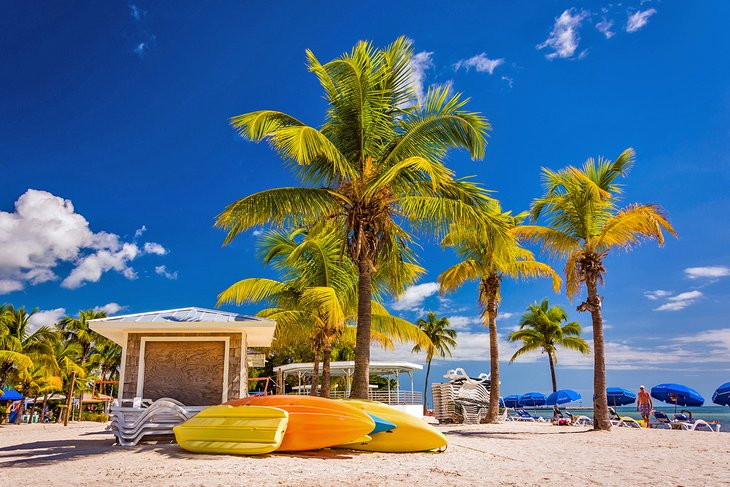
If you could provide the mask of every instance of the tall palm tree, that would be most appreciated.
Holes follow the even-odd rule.
[[[310,229],[302,228],[287,232],[271,230],[261,238],[260,253],[265,263],[270,264],[282,275],[282,280],[254,278],[237,282],[219,295],[218,305],[225,303],[243,304],[266,301],[273,307],[258,312],[260,316],[277,320],[276,342],[280,345],[308,342],[312,344],[314,352],[314,368],[311,395],[317,395],[320,357],[323,368],[322,395],[328,398],[331,353],[334,342],[348,330],[347,323],[355,315],[357,308],[357,275],[352,262],[339,260],[342,243],[341,234],[329,225],[316,225]],[[372,300],[372,319],[375,332],[370,338],[387,346],[392,339],[399,341],[414,341],[425,345],[429,339],[411,323],[391,315],[382,305]]]
[[[93,351],[93,347],[96,341],[102,337],[89,328],[89,320],[104,318],[108,315],[106,312],[94,310],[83,310],[79,312],[78,318],[71,316],[66,316],[57,323],[57,328],[63,337],[68,342],[78,344],[81,350],[79,358],[78,365],[83,368],[86,364]],[[72,371],[67,394],[66,405],[64,416],[64,427],[68,423],[70,408],[71,408],[78,375],[76,371]]]
[[[458,229],[447,234],[441,245],[453,247],[462,261],[440,274],[439,279],[442,294],[460,288],[467,281],[478,280],[479,284],[478,291],[479,301],[485,326],[489,328],[490,352],[490,402],[485,422],[492,423],[497,421],[499,405],[499,363],[497,321],[498,309],[501,298],[501,282],[504,277],[519,279],[542,277],[551,277],[556,293],[560,287],[560,278],[549,265],[535,260],[532,252],[520,246],[514,236],[514,230],[522,219],[521,215],[516,217],[507,212],[500,212],[496,215],[500,221],[509,228],[511,239],[505,239],[499,231],[494,231],[491,225],[474,226],[468,230]]]
[[[519,229],[520,236],[540,243],[551,255],[567,259],[565,270],[567,295],[572,299],[585,284],[588,298],[577,307],[578,312],[591,312],[593,329],[594,369],[594,430],[609,430],[611,426],[608,414],[602,308],[603,298],[598,295],[598,285],[603,283],[606,270],[604,260],[611,250],[617,248],[629,250],[645,239],[654,239],[661,246],[664,241],[663,230],[677,236],[662,208],[652,204],[634,204],[619,208],[621,186],[615,182],[617,178],[626,176],[634,162],[634,151],[629,147],[614,161],[601,158],[587,160],[581,169],[571,166],[556,172],[543,168],[543,178],[547,192],[532,203],[531,212],[534,221],[543,215],[547,220],[548,227],[526,226]]]
[[[267,140],[288,164],[292,166],[305,186],[270,189],[250,195],[228,206],[217,218],[216,226],[227,231],[226,244],[251,227],[265,224],[280,225],[305,218],[336,221],[345,237],[343,247],[356,266],[358,278],[357,342],[352,396],[367,399],[370,352],[372,279],[381,267],[413,263],[412,236],[405,226],[410,223],[410,230],[443,234],[450,222],[476,220],[481,212],[492,200],[474,183],[455,178],[443,162],[450,148],[465,148],[474,160],[483,158],[489,124],[483,116],[465,109],[467,101],[447,87],[431,88],[419,104],[411,67],[413,52],[410,41],[402,37],[384,49],[378,49],[368,42],[359,42],[351,51],[323,65],[307,50],[308,68],[316,75],[324,91],[328,107],[323,125],[319,128],[312,127],[285,113],[269,110],[257,111],[233,117],[231,121],[242,137],[255,142]],[[406,271],[389,273],[389,288],[392,295],[398,296],[416,277]]]
[[[553,392],[557,392],[557,384],[555,370],[557,359],[556,351],[558,346],[577,351],[585,355],[590,354],[590,346],[581,336],[581,325],[575,321],[563,324],[568,320],[567,312],[561,307],[557,305],[550,307],[547,297],[540,304],[536,302],[528,306],[528,311],[522,316],[518,330],[511,333],[508,338],[511,342],[521,341],[522,345],[513,355],[510,360],[510,364],[524,354],[537,351],[547,354],[551,375]]]
[[[427,370],[426,370],[423,400],[423,415],[426,416],[427,412],[427,404],[428,382],[432,360],[434,356],[444,358],[447,356],[451,356],[452,350],[456,345],[456,341],[457,331],[451,328],[448,319],[444,317],[440,318],[433,312],[428,312],[426,319],[419,319],[416,324],[427,335],[431,342],[431,345],[425,348],[426,354]],[[421,345],[417,344],[412,349],[412,353],[418,353],[424,349]]]

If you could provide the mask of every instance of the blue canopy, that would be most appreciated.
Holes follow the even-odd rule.
[[[608,405],[614,407],[618,406],[622,406],[634,403],[636,400],[636,394],[626,389],[617,387],[611,387],[607,389]]]
[[[518,407],[519,405],[519,395],[514,394],[516,395],[509,395],[503,398],[503,400],[505,407],[514,408]]]
[[[540,406],[546,404],[546,397],[544,394],[537,392],[529,392],[520,396],[518,403],[522,406]]]
[[[681,384],[668,383],[662,384],[652,387],[651,392],[651,397],[667,403],[682,406],[697,407],[702,406],[705,400],[697,391]]]
[[[582,396],[574,390],[567,389],[563,389],[552,393],[547,397],[546,404],[549,405],[556,405],[563,404],[579,400]]]
[[[3,388],[0,397],[0,401],[12,401],[21,400],[22,398],[21,394],[14,389],[10,388]]]
[[[724,406],[730,406],[730,381],[719,386],[714,393],[712,398],[712,402],[719,405]]]

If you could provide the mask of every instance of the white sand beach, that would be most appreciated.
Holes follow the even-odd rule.
[[[340,450],[324,450],[293,455],[278,454],[256,457],[213,456],[188,453],[174,444],[148,444],[135,447],[114,447],[112,436],[98,423],[75,423],[66,428],[56,424],[0,427],[0,463],[5,484],[17,487],[58,484],[71,486],[94,485],[191,485],[322,486],[345,485],[370,486],[409,485],[561,486],[599,485],[604,486],[654,485],[661,486],[725,486],[730,475],[730,434],[615,428],[610,432],[593,432],[581,428],[519,423],[439,427],[449,436],[449,448],[443,453],[396,454],[364,453]]]

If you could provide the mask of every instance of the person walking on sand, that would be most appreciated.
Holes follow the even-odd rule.
[[[647,427],[649,426],[650,415],[653,408],[653,403],[650,394],[646,392],[645,387],[641,384],[640,390],[637,396],[637,400],[638,404],[637,409],[640,413],[644,422]]]

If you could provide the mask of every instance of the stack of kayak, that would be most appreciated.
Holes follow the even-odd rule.
[[[183,448],[191,452],[246,455],[313,450],[332,447],[375,452],[413,452],[445,449],[447,441],[443,434],[418,418],[381,403],[361,400],[335,400],[306,396],[273,395],[243,398],[207,408],[174,429],[177,442]]]

